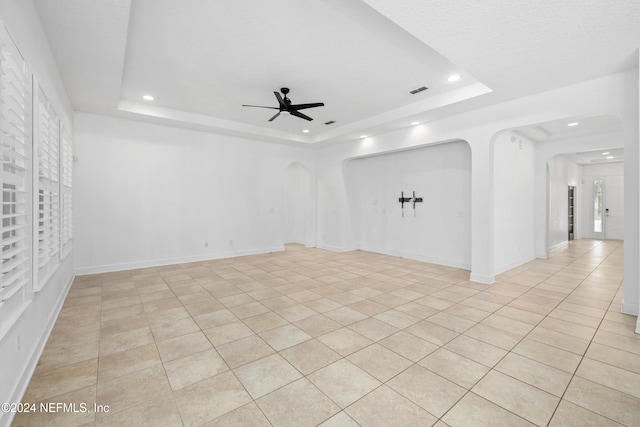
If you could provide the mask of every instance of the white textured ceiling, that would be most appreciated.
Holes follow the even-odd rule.
[[[452,1],[427,0],[269,0],[34,0],[73,104],[76,110],[126,117],[267,140],[313,143],[354,137],[408,125],[413,120],[423,121],[637,67],[637,49],[640,38],[640,3],[636,0],[527,1],[481,0]],[[291,89],[289,96],[294,103],[325,102],[325,106],[304,111],[315,120],[309,122],[283,114],[271,123],[272,109],[242,108],[241,104],[278,105],[272,92],[286,86]],[[413,96],[407,92],[424,84],[430,89]],[[463,76],[456,84],[445,80],[454,72]],[[146,103],[141,97],[150,92],[156,101]]]

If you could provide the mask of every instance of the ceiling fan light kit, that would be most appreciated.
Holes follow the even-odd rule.
[[[274,107],[242,104],[245,107],[250,107],[274,109],[279,111],[267,121],[272,121],[278,117],[281,113],[285,112],[308,121],[312,121],[312,118],[300,112],[299,110],[324,106],[324,103],[293,104],[287,95],[290,91],[289,88],[284,87],[280,89],[281,94],[275,90],[274,95],[278,101],[279,107]]]

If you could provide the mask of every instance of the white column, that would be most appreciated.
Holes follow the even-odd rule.
[[[486,143],[480,144],[471,144],[471,157],[472,161],[471,172],[472,181],[471,202],[471,280],[479,283],[490,284],[495,281],[493,240],[494,236],[493,193],[493,157],[490,145],[490,137],[486,137]]]

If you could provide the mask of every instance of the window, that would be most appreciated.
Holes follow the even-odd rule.
[[[58,119],[42,90],[38,89],[37,137],[36,141],[38,165],[37,184],[37,261],[38,275],[37,290],[49,279],[59,262],[60,244],[60,183],[59,144],[60,136]]]
[[[6,320],[20,314],[26,300],[26,289],[30,288],[31,276],[31,130],[32,123],[31,114],[31,80],[28,76],[25,63],[0,22],[0,148],[2,163],[0,170],[2,182],[2,216],[1,227],[2,249],[2,268],[0,282],[0,326],[9,324]]]
[[[61,222],[61,248],[65,256],[71,248],[72,230],[72,181],[73,151],[72,142],[66,130],[62,127],[61,136],[61,162],[60,166],[61,172],[61,182],[62,196],[61,200],[62,206],[61,213],[62,217]]]
[[[594,212],[593,210],[594,224],[594,233],[600,233],[603,231],[602,216],[603,199],[602,186],[602,181],[603,180],[599,179],[594,180],[593,190]]]

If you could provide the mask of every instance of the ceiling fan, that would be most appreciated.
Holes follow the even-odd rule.
[[[273,91],[278,101],[279,105],[278,107],[273,107],[253,105],[242,105],[246,107],[254,107],[280,110],[273,116],[268,121],[272,121],[276,118],[283,112],[287,112],[292,115],[309,121],[313,120],[312,118],[298,111],[300,110],[317,107],[324,106],[324,103],[292,104],[290,99],[286,96],[289,92],[289,88],[281,88],[280,90],[284,96],[284,99],[279,92]]]

